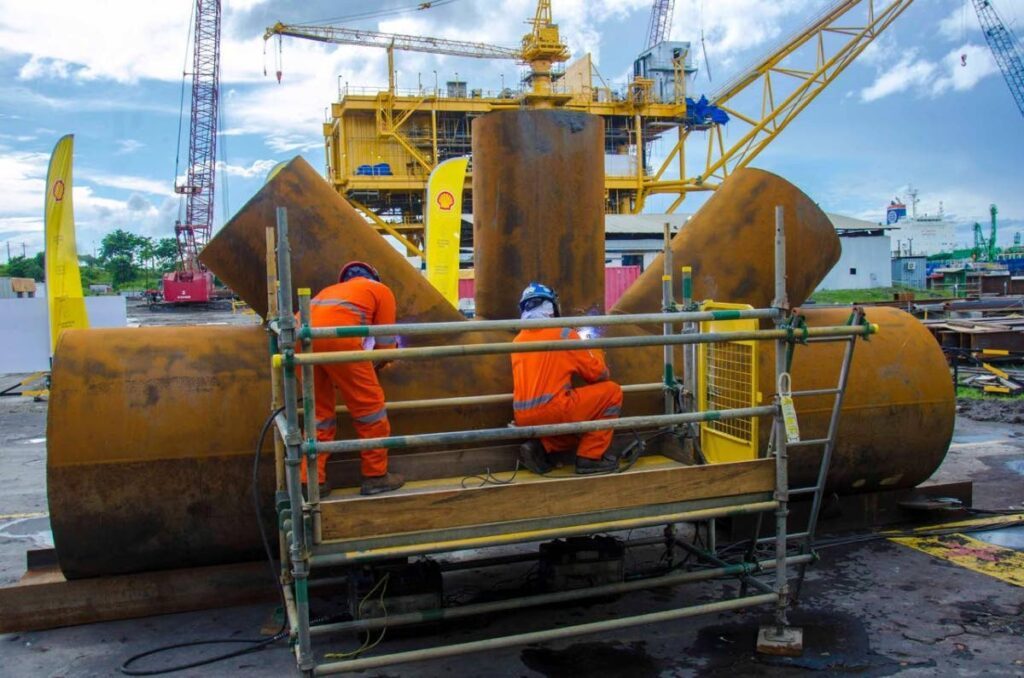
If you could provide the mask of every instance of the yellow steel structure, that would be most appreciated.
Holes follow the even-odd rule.
[[[526,92],[467,90],[464,82],[448,82],[446,87],[396,89],[393,58],[389,58],[389,88],[385,91],[362,91],[342,86],[324,127],[327,178],[346,198],[355,199],[382,231],[399,230],[411,252],[421,238],[423,197],[428,175],[438,162],[469,153],[472,118],[492,111],[530,107],[558,107],[602,116],[606,131],[606,208],[609,213],[640,213],[650,195],[669,194],[677,196],[666,211],[675,212],[689,192],[714,190],[735,169],[746,166],[914,0],[837,0],[776,48],[712,95],[709,101],[731,117],[727,136],[721,126],[698,118],[687,107],[688,45],[670,42],[674,86],[668,94],[654,95],[651,79],[635,76],[624,93],[611,90],[593,71],[588,54],[560,74],[551,70],[552,64],[567,60],[568,52],[552,20],[550,0],[539,1],[531,32],[525,35],[520,49],[415,36],[405,36],[325,26],[290,26],[279,23],[268,29],[265,38],[288,36],[329,42],[379,47],[412,50],[480,58],[516,58],[531,65]],[[699,174],[687,174],[686,147],[691,133],[703,131],[708,139]],[[665,137],[672,145],[656,166],[651,165],[651,143]],[[466,184],[465,211],[472,211],[471,175]]]

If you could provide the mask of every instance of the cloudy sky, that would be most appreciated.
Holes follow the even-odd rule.
[[[41,249],[43,185],[49,153],[61,134],[75,133],[75,203],[79,250],[92,251],[104,233],[116,227],[158,237],[170,236],[181,205],[173,189],[191,0],[81,2],[77,0],[0,0],[0,257]],[[889,199],[913,185],[920,190],[921,211],[934,212],[940,205],[968,230],[970,222],[987,219],[988,203],[998,203],[1005,227],[999,240],[1009,242],[1013,230],[1024,230],[1024,123],[985,43],[972,9],[961,0],[917,0],[860,59],[847,69],[753,164],[789,177],[828,210],[878,221]],[[274,163],[302,153],[315,167],[323,167],[322,121],[326,107],[338,97],[339,84],[378,88],[387,82],[384,51],[290,40],[282,46],[283,81],[275,82],[276,42],[264,54],[263,29],[277,20],[293,23],[340,19],[352,27],[515,45],[533,12],[535,0],[444,0],[426,11],[401,11],[417,4],[411,0],[223,0],[221,164],[216,211],[218,226],[252,195]],[[677,0],[672,38],[706,42],[707,64],[698,51],[698,72],[690,91],[713,91],[833,1],[821,0]],[[623,85],[646,35],[651,0],[553,0],[554,15],[575,57],[590,51],[600,72],[611,85]],[[401,52],[396,56],[399,87],[433,86],[434,70],[442,83],[457,73],[473,88],[496,89],[521,77],[517,64]],[[1019,36],[1024,30],[1024,2],[992,0]],[[702,200],[689,198],[681,210],[692,211]]]

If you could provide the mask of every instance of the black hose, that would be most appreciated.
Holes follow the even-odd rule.
[[[278,591],[284,617],[279,631],[269,638],[251,639],[218,639],[193,641],[165,646],[134,655],[123,662],[119,669],[121,673],[130,676],[149,676],[165,674],[207,665],[260,650],[288,636],[286,606],[283,589],[280,584],[269,541],[262,518],[262,507],[259,491],[259,465],[262,449],[266,436],[275,418],[284,408],[275,409],[263,424],[255,447],[252,482],[252,495],[256,518],[274,586]],[[227,653],[186,663],[158,669],[131,669],[130,666],[143,658],[173,650],[204,645],[235,644],[246,644],[247,647]]]

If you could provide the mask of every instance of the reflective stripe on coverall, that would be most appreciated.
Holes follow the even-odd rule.
[[[517,425],[524,426],[590,421],[607,418],[619,418],[623,399],[621,388],[616,382],[607,381],[609,374],[601,352],[580,349],[532,353],[515,353],[511,355],[514,381],[514,417]],[[614,432],[610,429],[583,434],[540,438],[541,442],[548,453],[575,449],[578,456],[590,459],[600,459],[611,443]],[[580,339],[576,331],[568,328],[523,329],[515,338],[515,342]],[[589,384],[572,389],[571,378],[575,373]]]
[[[334,440],[336,433],[336,388],[349,411],[357,435],[361,438],[385,437],[390,435],[390,426],[385,406],[385,396],[371,362],[314,365],[314,382],[316,439],[321,442]],[[367,278],[358,277],[325,288],[311,300],[311,319],[313,327],[395,324],[396,302],[393,294],[387,286]],[[387,472],[387,450],[380,448],[361,452],[361,472],[364,477],[384,476]],[[332,338],[314,340],[313,352],[361,350],[364,341],[358,338]],[[328,454],[320,454],[317,459],[318,483],[325,483]],[[396,337],[375,337],[375,345],[383,348],[394,347]],[[302,482],[307,480],[306,460],[303,456],[301,471]]]

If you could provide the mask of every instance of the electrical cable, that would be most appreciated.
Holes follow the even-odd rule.
[[[360,647],[353,651],[337,653],[325,653],[325,659],[353,659],[368,651],[373,649],[381,643],[386,634],[388,614],[385,597],[391,573],[386,573],[370,590],[360,601],[357,607],[357,616],[362,619],[364,606],[380,586],[379,604],[383,613],[384,622],[379,635],[375,641],[370,642],[371,633],[368,629],[366,633],[366,638]]]
[[[149,676],[160,675],[203,666],[258,651],[288,636],[286,605],[283,589],[279,580],[268,538],[262,518],[262,505],[260,499],[258,482],[259,476],[259,465],[263,444],[274,419],[285,407],[280,407],[272,412],[264,423],[256,443],[253,466],[252,487],[253,504],[260,533],[274,585],[279,594],[283,618],[281,628],[272,637],[256,639],[216,639],[184,642],[160,647],[134,655],[123,662],[119,669],[121,673],[130,676]],[[177,649],[216,644],[246,644],[248,647],[223,654],[186,663],[158,669],[131,669],[130,666],[143,658]]]
[[[513,483],[520,467],[520,461],[517,459],[512,475],[507,479],[500,479],[493,475],[488,466],[483,475],[478,474],[465,476],[460,483],[462,489],[466,489],[466,480],[477,479],[482,482],[474,487],[482,487],[486,485],[507,485]]]

